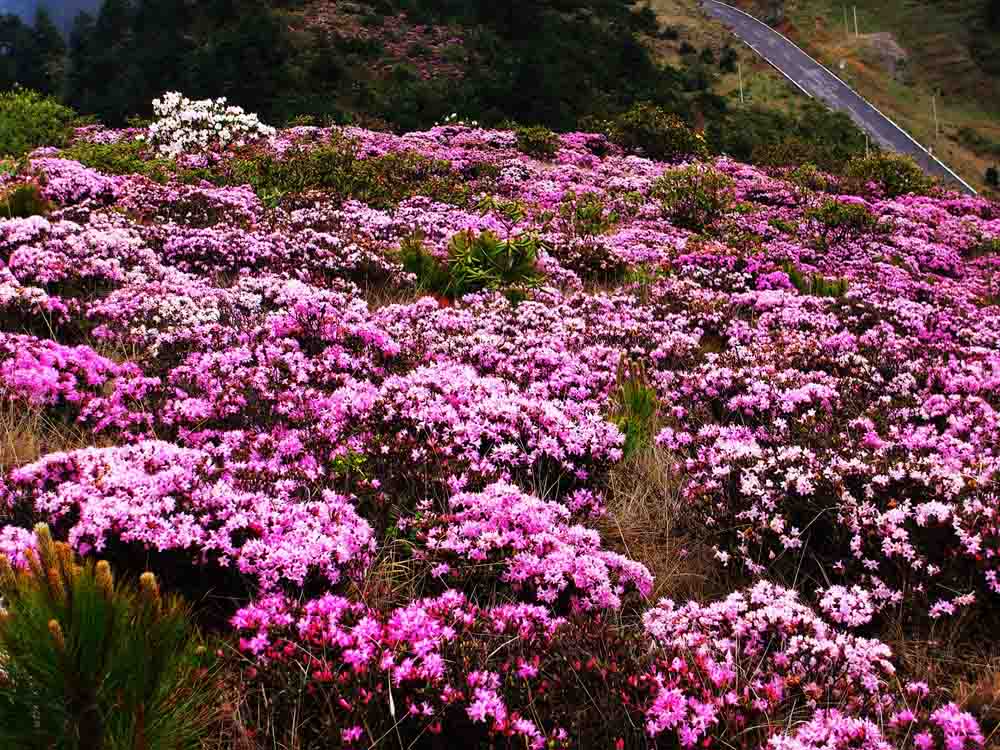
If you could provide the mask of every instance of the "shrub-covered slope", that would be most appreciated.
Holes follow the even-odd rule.
[[[232,645],[232,732],[245,740],[313,747],[422,746],[587,747],[970,748],[982,745],[993,715],[976,703],[983,726],[963,708],[958,686],[989,675],[975,660],[940,670],[912,658],[914,646],[950,632],[954,654],[984,642],[997,628],[1000,432],[1000,208],[989,202],[942,192],[883,156],[853,164],[842,179],[807,168],[773,174],[732,161],[680,155],[704,150],[692,137],[655,162],[597,135],[501,131],[451,125],[398,136],[364,130],[289,129],[249,144],[154,160],[153,146],[178,142],[168,113],[153,133],[85,129],[66,150],[40,149],[0,178],[0,380],[5,411],[0,550],[23,566],[32,523],[43,520],[82,554],[97,553],[123,571],[151,569],[163,586],[198,601],[198,618]]]

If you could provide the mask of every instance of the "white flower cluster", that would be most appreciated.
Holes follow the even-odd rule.
[[[275,129],[262,123],[255,114],[246,112],[239,106],[228,106],[226,98],[198,100],[193,101],[176,92],[169,92],[153,102],[154,113],[158,119],[149,126],[147,135],[138,137],[157,147],[158,151],[165,156],[176,157],[186,153],[203,153],[209,150],[225,148],[231,145],[241,146],[257,139],[272,136],[276,133]]]

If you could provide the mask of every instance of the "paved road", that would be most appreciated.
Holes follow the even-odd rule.
[[[974,194],[975,189],[963,182],[942,163],[929,154],[911,137],[837,77],[785,37],[762,22],[739,10],[717,0],[701,0],[702,7],[710,15],[719,20],[804,92],[825,102],[832,108],[846,113],[882,147],[912,156],[928,173],[940,177],[967,193]]]

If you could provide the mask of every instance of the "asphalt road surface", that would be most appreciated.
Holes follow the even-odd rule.
[[[702,0],[701,5],[707,13],[721,22],[803,91],[824,102],[832,108],[846,113],[881,146],[913,157],[928,173],[939,177],[969,194],[976,193],[971,187],[964,183],[943,164],[927,152],[910,136],[877,110],[862,97],[785,37],[762,22],[737,9],[716,0]]]

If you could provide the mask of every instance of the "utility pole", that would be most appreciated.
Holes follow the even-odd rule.
[[[856,4],[853,8],[854,22],[855,30],[855,34],[856,38],[859,37],[859,29],[858,24],[857,9]]]
[[[938,138],[941,138],[941,124],[938,120],[937,111],[937,93],[933,93],[931,96],[931,108],[934,113],[934,145],[937,146]]]

